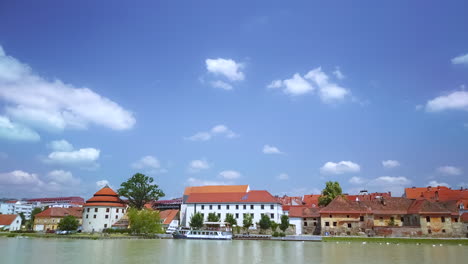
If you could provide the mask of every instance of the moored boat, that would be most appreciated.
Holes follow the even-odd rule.
[[[175,239],[197,239],[218,240],[231,240],[232,238],[232,233],[227,231],[209,230],[185,230],[181,229],[176,231],[172,234]]]

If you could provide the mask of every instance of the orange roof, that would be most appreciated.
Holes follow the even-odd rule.
[[[405,194],[406,198],[423,200],[422,199],[437,201],[435,200],[443,201],[455,200],[464,199],[468,199],[468,189],[460,189],[456,190],[443,186],[439,186],[435,187],[429,187],[415,188],[417,187],[409,188],[405,188]]]
[[[255,190],[244,193],[246,192],[220,193],[192,193],[187,200],[186,203],[279,203],[276,198],[271,195],[268,191],[260,190]]]
[[[82,216],[83,208],[81,207],[61,208],[57,207],[52,207],[47,209],[40,213],[36,214],[35,218],[41,218],[60,217],[64,217],[68,215],[71,215],[77,218],[82,218]]]
[[[105,196],[109,195],[107,196],[118,196],[118,194],[108,186],[106,186],[104,187],[97,192],[96,191],[95,195]]]
[[[162,220],[163,220],[163,224],[167,225],[171,223],[178,214],[180,210],[174,209],[170,210],[168,210],[160,211],[159,213],[161,221]]]
[[[312,208],[305,206],[291,206],[289,212],[289,217],[309,218],[313,217],[318,218],[316,217],[320,217],[319,209],[317,208]]]
[[[144,205],[144,206],[146,209],[153,210],[153,206],[152,208],[153,202],[149,202]]]
[[[11,225],[11,224],[18,216],[19,215],[11,214],[0,214],[0,225],[5,226]]]
[[[278,202],[283,206],[294,205],[303,205],[302,197],[296,196],[298,197],[284,195],[283,197],[277,197]]]
[[[309,205],[313,205],[317,206],[318,204],[318,198],[322,195],[318,194],[314,194],[310,195],[304,195],[303,200],[306,205],[311,206]]]
[[[83,205],[86,207],[87,206],[98,206],[119,207],[126,207],[125,202],[120,199],[117,193],[107,186],[95,193],[93,197],[86,201],[87,202]]]
[[[248,185],[209,185],[207,186],[199,186],[187,187],[185,188],[184,195],[190,195],[194,193],[244,193],[248,191],[249,187]]]

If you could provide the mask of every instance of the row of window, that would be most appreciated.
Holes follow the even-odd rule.
[[[109,219],[109,215],[105,215],[105,219]],[[97,216],[96,215],[95,213],[93,216],[93,217],[95,220]],[[86,219],[90,218],[89,217],[88,213],[87,215],[86,213]],[[115,219],[118,219],[118,215],[115,215]]]
[[[94,208],[94,212],[98,212],[98,209],[100,208]],[[106,210],[106,212],[110,212],[110,208],[105,208]],[[117,212],[118,214],[120,209],[118,207],[116,210],[116,214]],[[122,212],[123,213],[125,213],[125,209],[121,209]],[[90,212],[90,208],[87,208],[87,212]]]
[[[235,205],[235,209],[239,211],[240,205]],[[243,204],[245,205],[242,205],[243,210],[245,210],[247,209],[247,205]],[[260,205],[260,209],[263,210],[265,209],[265,205]],[[230,205],[225,205],[226,209],[226,210],[230,210]],[[208,209],[211,210],[213,209],[213,205],[206,205],[210,208]],[[205,205],[201,205],[201,210],[203,210],[205,209]],[[250,209],[254,210],[254,205],[250,205]],[[221,205],[217,205],[218,210],[221,210]],[[274,205],[270,205],[270,209],[274,209]]]
[[[426,222],[431,222],[431,217],[427,216],[426,217]],[[441,222],[444,222],[442,223],[446,222],[446,218],[445,217],[441,217]],[[452,218],[453,222],[457,223],[458,222],[458,218],[453,218],[453,220]]]
[[[239,213],[235,213],[234,216],[237,219],[239,219]],[[274,219],[274,214],[272,213],[270,214],[269,214],[271,219]],[[217,215],[221,220],[221,213],[218,213]],[[254,214],[252,213],[250,213],[250,215],[253,219],[254,218]],[[243,216],[244,219],[248,214],[246,213],[244,213]],[[200,214],[202,215],[204,219],[205,218],[205,214],[203,213]],[[263,213],[261,213],[260,216],[261,217],[265,214]]]

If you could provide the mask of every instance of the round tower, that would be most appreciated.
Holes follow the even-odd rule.
[[[126,209],[126,204],[121,200],[116,192],[106,185],[106,186],[94,194],[94,196],[85,202],[83,211],[82,224],[83,232],[102,232],[102,230],[107,228],[111,228],[114,223],[124,216]]]

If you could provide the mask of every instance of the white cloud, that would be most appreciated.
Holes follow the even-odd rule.
[[[212,87],[221,89],[226,90],[232,90],[233,88],[233,86],[231,84],[218,80],[214,81],[212,81],[211,84]]]
[[[241,177],[241,174],[239,172],[231,170],[226,170],[219,173],[220,178],[221,177],[228,180],[232,180],[237,179]]]
[[[73,181],[73,176],[71,172],[62,170],[54,170],[48,173],[48,178],[53,181],[63,183],[69,182]]]
[[[214,185],[229,185],[233,183],[231,182],[219,181],[205,180],[191,177],[187,180],[186,184],[192,186],[197,186]]]
[[[382,161],[382,166],[386,168],[392,168],[399,167],[400,165],[399,161],[395,160],[384,160],[386,161]]]
[[[336,67],[335,71],[333,73],[337,79],[341,80],[345,78],[345,75],[340,71],[339,67]]]
[[[410,180],[405,177],[399,177],[383,176],[372,180],[367,183],[367,187],[375,191],[379,191],[384,192],[391,191],[393,196],[398,196],[403,194],[404,188],[408,187],[411,183],[411,180]]]
[[[336,101],[342,100],[351,93],[348,90],[334,83],[328,81],[328,76],[322,71],[321,66],[315,69],[308,72],[305,76],[305,78],[310,80],[314,82],[319,88],[319,93],[322,101],[326,103],[330,103]]]
[[[450,185],[446,183],[442,182],[438,182],[434,180],[432,181],[430,181],[427,185],[427,186],[438,187],[436,186],[441,186],[450,187]]]
[[[48,147],[54,151],[71,151],[74,149],[72,144],[71,144],[67,141],[63,139],[61,140],[51,141],[48,145]]]
[[[426,105],[426,111],[431,112],[438,112],[446,110],[461,110],[468,111],[468,91],[456,91],[446,95],[440,96],[428,101]]]
[[[203,132],[199,132],[189,137],[184,138],[187,140],[194,141],[207,141],[211,139],[213,137],[217,135],[225,136],[227,138],[235,138],[240,136],[231,130],[226,126],[221,124],[222,125],[217,125],[212,128],[208,132],[204,131]]]
[[[283,91],[287,94],[295,96],[296,95],[302,95],[308,93],[313,92],[315,88],[308,82],[297,73],[296,72],[291,79],[287,79],[283,81],[282,82],[285,88]]]
[[[21,170],[17,170],[7,173],[0,173],[0,185],[42,185],[43,183],[39,178],[37,174],[32,173],[28,173]]]
[[[445,175],[461,175],[462,173],[462,172],[461,168],[456,167],[452,166],[443,166],[438,168],[437,167],[437,172],[438,172]]]
[[[452,64],[467,64],[468,66],[468,52],[467,54],[461,55],[456,57],[451,60]]]
[[[67,128],[75,128],[82,129],[86,128],[91,124],[103,126],[115,130],[123,130],[132,128],[135,123],[135,119],[133,114],[116,103],[107,98],[101,96],[88,88],[75,88],[73,85],[64,83],[59,80],[50,81],[34,73],[29,66],[2,52],[0,55],[0,98],[6,102],[6,113],[16,121],[35,127],[61,131]]]
[[[267,87],[269,89],[275,89],[280,88],[284,85],[283,84],[282,80],[275,80],[271,82]]]
[[[360,177],[354,176],[350,178],[349,183],[356,185],[364,184],[366,181],[366,180]]]
[[[11,122],[8,117],[0,116],[0,138],[13,141],[22,141],[35,142],[40,140],[40,135],[31,129],[20,124]],[[1,86],[0,89],[1,91]]]
[[[360,171],[360,165],[357,164],[350,161],[341,161],[337,163],[333,162],[328,162],[323,165],[320,170],[324,174],[338,174],[351,173],[355,173]]]
[[[277,179],[282,180],[287,180],[289,179],[289,175],[285,173],[282,173],[278,175],[277,178]]]
[[[48,155],[48,161],[53,163],[68,164],[72,165],[73,164],[88,164],[97,161],[100,155],[100,150],[93,148],[80,148],[82,149],[71,151],[54,151]]]
[[[277,147],[268,145],[264,145],[262,150],[264,154],[282,154],[282,153]]]
[[[189,164],[189,166],[188,171],[194,173],[199,172],[199,171],[208,169],[211,167],[209,163],[206,160],[202,159],[200,160],[192,160]]]
[[[218,59],[206,59],[206,64],[207,70],[211,73],[218,75],[222,75],[232,81],[240,81],[244,80],[244,73],[240,70],[243,68],[243,64],[239,63],[236,63],[234,60],[230,59],[216,58]]]
[[[108,180],[100,180],[96,182],[96,184],[97,188],[101,189],[105,187],[106,186],[110,186],[110,184]]]

